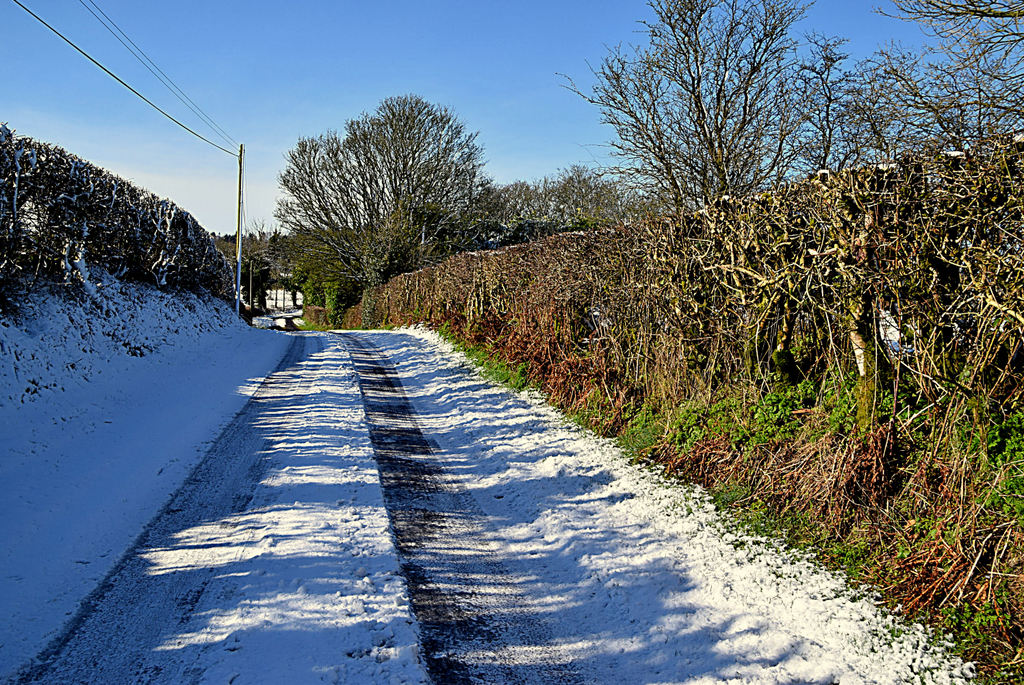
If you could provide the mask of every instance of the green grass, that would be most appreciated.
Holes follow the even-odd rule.
[[[308,331],[323,331],[332,330],[327,326],[318,326],[303,319],[301,324],[296,322],[297,327],[301,330]]]
[[[533,389],[539,389],[539,385],[530,379],[529,366],[523,362],[514,366],[496,358],[493,350],[487,346],[475,345],[469,345],[455,336],[448,325],[444,324],[437,329],[438,334],[450,343],[476,365],[484,377],[516,390]]]
[[[648,451],[663,440],[667,427],[665,417],[657,413],[649,407],[645,406],[632,417],[627,426],[617,439],[617,444],[627,457],[634,462],[640,461]]]
[[[984,466],[984,470],[993,487],[984,496],[984,505],[1024,522],[1024,412],[1017,412],[1005,418],[1002,422],[993,424],[987,431],[987,462]]]
[[[782,386],[752,402],[737,391],[727,395],[710,404],[699,401],[685,402],[676,409],[669,420],[665,439],[681,451],[687,451],[706,438],[725,437],[735,450],[790,439],[797,435],[803,425],[794,414],[797,410],[812,407],[817,394],[817,385],[811,381],[806,380],[795,386]]]

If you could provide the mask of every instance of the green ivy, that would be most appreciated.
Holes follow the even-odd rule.
[[[990,477],[997,479],[986,498],[985,505],[1024,521],[1024,412],[1018,412],[1007,417],[1003,422],[992,425],[988,431],[988,467],[990,471]]]

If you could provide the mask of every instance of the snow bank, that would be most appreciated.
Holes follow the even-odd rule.
[[[122,283],[100,273],[93,273],[94,293],[77,302],[53,292],[37,292],[16,317],[0,319],[0,481],[5,492],[0,504],[0,578],[4,621],[0,627],[0,674],[10,672],[52,638],[80,601],[106,573],[201,457],[209,442],[242,406],[263,377],[276,366],[289,340],[287,336],[251,329],[236,318],[228,305],[208,296],[162,292],[148,286]]]

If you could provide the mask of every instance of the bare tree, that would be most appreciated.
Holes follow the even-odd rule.
[[[545,178],[540,184],[548,198],[551,215],[565,225],[573,225],[589,221],[616,223],[626,222],[637,209],[637,197],[622,185],[604,176],[601,172],[580,164],[576,164],[563,169],[554,178]]]
[[[338,277],[353,279],[365,285],[378,284],[390,276],[418,265],[440,245],[448,246],[459,241],[462,217],[467,216],[482,183],[482,151],[475,138],[450,110],[410,95],[385,99],[374,113],[346,122],[343,137],[332,131],[314,138],[302,138],[286,156],[287,166],[278,179],[284,195],[275,213],[282,226],[291,231],[307,255],[329,261]]]
[[[744,194],[783,179],[800,151],[795,135],[801,124],[793,78],[798,65],[797,44],[790,29],[804,16],[806,5],[796,0],[650,0],[657,20],[645,24],[650,44],[627,51],[617,46],[594,72],[598,80],[591,93],[583,93],[570,78],[568,87],[602,110],[603,121],[614,127],[619,138],[610,145],[625,163],[615,171],[652,189],[679,212],[687,211],[725,193]]]
[[[813,172],[823,169],[836,171],[847,167],[859,160],[859,147],[856,143],[855,126],[853,115],[854,102],[853,75],[842,67],[849,56],[841,50],[847,40],[814,33],[806,37],[810,53],[800,64],[796,76],[797,90],[803,94],[801,108],[803,112],[802,153],[799,162],[805,172]]]
[[[647,213],[648,205],[644,197],[616,179],[610,178],[600,171],[581,164],[575,164],[534,182],[516,181],[508,184],[487,186],[482,196],[481,222],[486,225],[481,246],[490,247],[525,242],[563,231],[589,228],[599,225],[618,225]]]
[[[1024,36],[1024,0],[893,0],[904,16],[920,21],[934,33],[947,39],[957,40],[965,36],[982,36],[989,46],[1019,44]]]
[[[881,52],[857,63],[849,73],[845,86],[844,143],[852,149],[854,156],[853,164],[888,162],[898,157],[902,151],[919,143],[927,126],[916,120],[914,113],[907,103],[896,95],[887,64],[889,59],[880,59]],[[885,54],[902,58],[904,54],[890,51]]]
[[[891,119],[905,129],[897,139],[905,148],[924,141],[960,149],[995,135],[1017,131],[1024,125],[1024,74],[1020,57],[1003,48],[993,48],[985,43],[985,36],[962,36],[952,42],[940,41],[919,51],[910,51],[894,46],[882,50],[865,63],[864,74],[870,74],[880,99],[875,104]]]
[[[624,185],[607,178],[599,171],[581,164],[574,164],[536,182],[517,181],[499,188],[504,200],[503,214],[506,221],[525,219],[549,221],[564,227],[571,227],[582,221],[592,221],[616,223],[625,222],[636,209],[638,199]]]
[[[933,40],[920,51],[911,51],[895,46],[879,51],[866,65],[888,102],[885,107],[909,124],[912,131],[907,143],[927,141],[957,148],[966,147],[995,134],[1012,132],[1024,125],[1024,45],[1020,23],[1024,16],[1024,2],[1016,0],[895,0],[899,18],[918,22]]]

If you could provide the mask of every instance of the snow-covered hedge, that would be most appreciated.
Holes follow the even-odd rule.
[[[68,283],[77,282],[90,288],[89,267],[100,267],[119,278],[147,282],[162,288],[173,287],[208,291],[227,298],[232,292],[230,266],[216,249],[210,235],[187,211],[58,147],[13,134],[6,126],[0,126],[0,292],[7,292],[11,283],[39,276]]]

